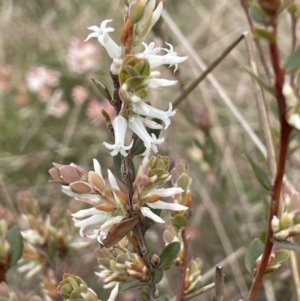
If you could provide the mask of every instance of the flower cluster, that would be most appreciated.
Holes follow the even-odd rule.
[[[164,138],[158,139],[154,134],[150,135],[146,128],[153,129],[158,129],[167,128],[170,124],[170,117],[176,114],[170,103],[168,110],[164,111],[154,107],[144,100],[150,89],[155,89],[176,84],[176,81],[172,80],[160,79],[160,72],[153,70],[162,65],[166,65],[175,66],[175,71],[178,67],[178,64],[186,60],[186,57],[181,57],[173,50],[173,46],[167,43],[168,48],[155,47],[153,42],[147,44],[143,42],[146,36],[160,17],[163,6],[161,1],[155,9],[156,0],[135,0],[130,2],[127,11],[126,20],[121,33],[121,38],[122,46],[115,43],[109,35],[115,29],[106,25],[113,20],[106,20],[101,23],[99,27],[93,26],[87,28],[93,31],[86,39],[97,38],[100,43],[107,51],[109,55],[113,60],[110,69],[111,73],[118,76],[120,85],[119,96],[122,102],[122,106],[120,111],[113,122],[113,127],[115,135],[115,144],[103,143],[110,150],[113,157],[119,153],[126,157],[133,144],[125,145],[125,138],[128,127],[143,141],[146,149],[143,154],[148,155],[151,150],[158,152],[157,145],[163,142]],[[142,43],[144,47],[144,51],[139,53],[133,54],[131,52],[132,47],[137,46]],[[153,119],[161,120],[164,125],[157,123]],[[161,56],[159,52],[165,52]]]
[[[128,249],[129,245],[129,240],[125,237],[114,247],[109,249],[105,248],[100,249],[97,253],[97,256],[99,264],[100,272],[96,272],[96,275],[103,279],[104,283],[104,288],[109,288],[117,286],[120,283],[128,282],[132,277],[141,281],[147,281],[149,278],[149,272],[142,258],[137,254],[132,252]]]
[[[292,237],[300,233],[300,210],[296,210],[290,211],[290,197],[286,195],[285,200],[285,209],[281,216],[278,218],[277,216],[273,216],[272,221],[272,223],[273,237],[278,240],[285,240],[290,237]]]
[[[80,228],[80,236],[86,235],[90,238],[95,238],[102,244],[106,245],[110,234],[114,232],[114,227],[118,227],[121,222],[128,220],[129,215],[128,208],[128,202],[126,194],[120,188],[116,179],[110,170],[108,170],[108,180],[111,187],[106,187],[99,162],[94,159],[94,171],[86,171],[73,163],[69,165],[61,165],[54,162],[54,168],[49,170],[54,182],[63,183],[62,191],[66,194],[92,206],[92,208],[81,210],[71,215],[75,226]],[[184,191],[180,188],[159,188],[172,178],[168,173],[169,159],[166,157],[158,156],[149,159],[145,157],[134,182],[134,197],[135,203],[143,214],[156,222],[164,223],[163,219],[151,211],[150,208],[157,209],[166,209],[180,211],[188,209],[188,207],[174,203],[168,203],[161,201],[161,198],[172,196]]]
[[[50,215],[44,216],[40,213],[40,209],[37,200],[27,191],[21,191],[18,195],[18,201],[20,210],[22,213],[20,224],[22,229],[21,234],[23,238],[24,248],[22,257],[18,262],[18,271],[21,273],[25,273],[25,278],[29,279],[30,278],[44,269],[48,269],[49,255],[44,249],[50,247],[54,250],[49,250],[49,252],[57,251],[60,255],[64,255],[68,250],[77,249],[90,245],[90,241],[83,241],[83,239],[74,239],[70,232],[71,226],[67,220],[64,224],[57,224],[55,227]]]

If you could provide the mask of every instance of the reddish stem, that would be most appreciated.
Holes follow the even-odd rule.
[[[176,301],[180,301],[183,300],[184,295],[185,283],[186,274],[187,266],[188,260],[187,262],[188,246],[188,240],[187,238],[185,229],[183,229],[181,233],[182,237],[183,245],[183,261],[181,267],[181,276],[180,280],[179,289],[176,299]]]
[[[271,223],[273,217],[278,215],[280,200],[281,189],[283,180],[288,147],[289,137],[291,129],[285,118],[286,110],[286,106],[284,97],[282,93],[282,89],[284,81],[284,70],[280,67],[280,63],[277,43],[276,41],[269,44],[269,50],[275,76],[275,84],[276,98],[278,106],[281,129],[280,134],[280,148],[277,167],[277,172],[274,184],[271,191],[271,198],[270,213],[268,223],[268,228],[264,251],[263,253],[262,260],[254,280],[248,296],[247,301],[253,301],[260,287],[268,262],[269,257],[271,253],[273,245],[272,241],[273,233]],[[272,24],[274,35],[276,35],[276,23]]]

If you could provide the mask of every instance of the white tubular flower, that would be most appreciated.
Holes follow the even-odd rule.
[[[114,301],[116,298],[118,294],[119,288],[119,282],[115,282],[115,285],[110,294],[108,301]]]
[[[150,151],[151,148],[155,153],[158,151],[156,144],[160,144],[164,142],[164,138],[157,139],[153,133],[151,137],[150,135],[147,131],[141,119],[136,117],[130,117],[129,120],[128,125],[131,130],[143,141],[146,148],[144,155],[147,155]]]
[[[122,54],[122,48],[114,42],[110,36],[108,34],[109,32],[113,32],[114,30],[115,29],[110,27],[106,28],[107,23],[113,21],[111,20],[105,20],[100,24],[99,28],[98,26],[94,26],[88,27],[88,29],[94,31],[93,33],[89,34],[86,40],[85,41],[89,40],[91,38],[96,37],[103,47],[105,47],[110,57],[114,59],[115,58],[120,58]]]
[[[111,153],[112,156],[116,156],[119,152],[125,157],[129,154],[126,151],[130,149],[132,147],[133,143],[132,141],[129,146],[125,146],[124,143],[127,127],[127,122],[125,118],[121,116],[118,116],[114,119],[113,124],[114,131],[115,137],[115,144],[111,144],[104,142],[103,144],[109,149],[113,150]]]
[[[146,43],[142,43],[145,48],[145,49],[143,53],[135,54],[139,58],[143,58],[148,59],[151,69],[153,69],[164,64],[171,65],[169,66],[175,65],[175,68],[174,73],[178,68],[178,64],[183,62],[188,58],[186,57],[181,57],[177,56],[177,53],[173,51],[173,47],[172,45],[167,43],[168,46],[169,44],[170,49],[163,48],[163,50],[167,52],[168,53],[164,55],[160,55],[156,54],[162,49],[158,47],[154,47],[154,43],[153,42],[148,45],[148,47]]]
[[[186,210],[189,208],[185,206],[180,204],[173,203],[169,203],[161,201],[157,201],[153,203],[147,203],[147,204],[150,208],[157,209],[165,209],[175,211],[181,211]]]
[[[113,216],[115,217],[110,217],[101,225],[99,229],[95,229],[93,230],[93,234],[89,235],[87,235],[88,237],[93,239],[97,238],[97,241],[101,244],[103,244],[103,240],[105,240],[110,229],[115,225],[121,222],[123,218],[122,216]]]
[[[110,214],[106,212],[104,212],[93,207],[93,208],[86,209],[80,210],[76,213],[71,215],[74,222],[74,226],[80,228],[79,234],[83,237],[84,235],[84,230],[88,227],[92,225],[101,223],[102,224],[109,218]],[[86,218],[84,219],[81,218]]]
[[[162,218],[151,211],[150,208],[146,207],[142,207],[141,209],[142,213],[144,216],[149,218],[158,223],[165,223],[165,222]]]
[[[169,118],[170,117],[175,115],[176,114],[176,110],[172,111],[172,107],[173,108],[171,103],[169,103],[169,107],[167,111],[163,111],[153,107],[145,103],[144,103],[143,107],[136,105],[133,104],[132,106],[132,110],[137,114],[141,115],[145,115],[152,118],[156,118],[161,120],[164,122],[165,126],[164,128],[167,129],[169,126],[171,122]]]
[[[160,89],[162,87],[167,86],[171,86],[177,84],[177,80],[171,80],[163,79],[153,78],[148,80],[148,88],[151,89]]]
[[[142,207],[141,210],[144,216],[146,216],[156,222],[160,223],[164,223],[165,221],[160,217],[151,211],[148,207],[155,209],[165,209],[175,211],[181,211],[188,210],[188,207],[182,205],[177,203],[169,203],[158,200],[159,201],[151,202],[146,202],[147,207]],[[167,197],[184,192],[185,191],[181,188],[177,187],[174,187],[170,188],[166,188],[152,189],[150,192],[149,190],[148,194],[144,196],[150,200],[151,196],[157,197],[158,196],[164,198],[162,197]]]
[[[160,124],[159,124],[152,120],[144,118],[141,118],[142,121],[145,126],[152,129],[161,129],[164,127]]]

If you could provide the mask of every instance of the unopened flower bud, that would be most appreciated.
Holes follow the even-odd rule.
[[[286,229],[293,225],[293,220],[289,213],[285,212],[284,212],[281,217],[280,220],[280,228],[282,229]]]
[[[280,222],[278,218],[276,217],[278,216],[273,216],[271,223],[272,229],[274,233],[278,232],[280,229]]]
[[[160,258],[157,254],[153,254],[151,258],[151,263],[154,268],[157,268],[160,263]]]
[[[295,92],[291,86],[289,82],[285,82],[283,86],[282,92],[285,98],[286,103],[289,108],[293,108],[297,105],[299,101],[295,94]]]
[[[131,20],[133,24],[134,24],[140,21],[144,14],[145,5],[145,1],[140,0],[136,0],[132,2],[131,2],[129,6],[129,12],[128,10],[129,17]]]

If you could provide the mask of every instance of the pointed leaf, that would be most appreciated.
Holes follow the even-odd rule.
[[[250,165],[254,174],[256,178],[263,188],[264,188],[269,191],[271,187],[271,185],[267,175],[266,174],[252,159],[249,155],[244,155],[244,156]]]
[[[253,30],[254,38],[264,39],[270,42],[274,42],[276,40],[276,36],[272,33],[265,29],[259,28],[254,28]]]
[[[12,252],[11,257],[9,264],[9,268],[15,265],[20,258],[21,258],[23,251],[23,239],[21,234],[19,230],[15,225],[14,227],[8,230],[6,234],[7,235],[7,239],[10,245],[11,251]]]
[[[250,244],[245,257],[245,265],[247,270],[252,274],[253,274],[253,272],[254,266],[256,261],[263,252],[264,248],[264,245],[262,241],[257,238],[255,238]]]
[[[178,242],[173,242],[168,245],[165,248],[162,252],[160,256],[160,259],[161,261],[159,266],[158,269],[163,270],[169,269],[172,265],[178,256],[180,249],[180,243]]]
[[[260,87],[268,92],[273,95],[274,95],[274,89],[267,83],[260,78],[260,77],[250,70],[246,68],[242,68],[242,70],[249,74],[251,78],[257,82]]]
[[[107,100],[112,101],[112,97],[111,97],[110,93],[107,88],[102,82],[98,81],[93,78],[91,78],[93,82],[96,86],[100,92]]]
[[[286,59],[284,63],[284,67],[287,73],[292,73],[296,71],[300,68],[300,46],[294,50]]]
[[[286,241],[274,240],[273,243],[278,246],[284,249],[294,251],[300,253],[300,246],[288,241]]]

